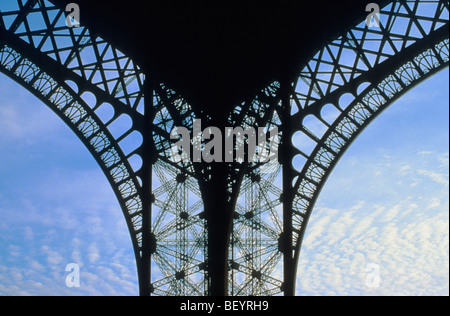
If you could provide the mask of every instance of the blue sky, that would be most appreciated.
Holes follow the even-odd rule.
[[[330,178],[321,195],[307,231],[299,266],[298,293],[306,295],[449,295],[449,120],[448,69],[411,91],[380,116],[360,137],[346,154]],[[367,265],[378,264],[381,280],[379,289],[366,287]]]
[[[297,291],[299,295],[449,295],[449,73],[445,70],[413,90],[392,106],[369,127],[345,155],[328,182],[319,200],[307,231],[300,262]],[[122,214],[111,189],[100,169],[82,144],[56,116],[27,91],[0,74],[0,274],[0,295],[138,295],[137,279],[132,246]],[[70,263],[79,263],[81,271],[81,288],[68,288],[65,284],[67,273],[64,268]],[[380,284],[375,288],[366,286],[368,265],[379,266]]]
[[[99,167],[81,143],[57,116],[25,90],[0,74],[0,156],[0,295],[137,295],[137,279],[131,243],[122,213],[113,193]],[[78,263],[81,269],[81,289],[70,289],[65,286],[65,268],[68,263]]]

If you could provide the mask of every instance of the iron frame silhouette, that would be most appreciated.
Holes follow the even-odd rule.
[[[449,65],[448,17],[449,1],[393,1],[381,10],[381,24],[379,28],[370,28],[362,22],[349,27],[344,34],[328,40],[320,50],[299,68],[294,77],[286,77],[283,82],[276,81],[263,89],[255,96],[236,106],[222,123],[246,127],[276,126],[280,129],[281,157],[279,164],[266,166],[255,163],[218,165],[203,163],[176,162],[171,159],[173,143],[169,134],[176,125],[191,128],[195,117],[211,123],[211,118],[205,113],[196,113],[183,97],[143,71],[134,61],[97,35],[90,33],[88,25],[69,29],[65,24],[65,12],[47,0],[17,0],[17,10],[0,11],[0,71],[20,84],[53,110],[77,135],[101,167],[113,189],[125,216],[134,249],[139,277],[141,295],[244,295],[249,296],[294,295],[298,261],[305,231],[316,201],[327,179],[342,156],[362,131],[385,109],[413,87]],[[227,210],[222,217],[210,215],[220,204]],[[292,166],[296,156],[305,160],[303,166]],[[308,146],[296,143],[297,136],[308,140]],[[116,126],[128,121],[127,127],[118,133]],[[112,114],[105,118],[104,109],[111,109]],[[227,221],[231,224],[221,229],[219,224]],[[330,108],[337,114],[327,117]],[[425,4],[430,10],[422,10]]]

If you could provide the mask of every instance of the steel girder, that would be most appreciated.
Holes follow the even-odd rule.
[[[52,109],[78,136],[102,168],[117,196],[129,228],[136,257],[142,295],[211,295],[211,276],[209,272],[208,220],[205,214],[206,193],[214,178],[214,169],[211,164],[173,160],[173,141],[169,136],[174,127],[183,126],[192,129],[194,118],[201,118],[207,127],[210,119],[205,113],[195,113],[182,96],[145,74],[136,63],[86,27],[66,28],[64,12],[46,0],[9,0],[0,3],[0,71],[18,82]],[[229,295],[294,295],[296,269],[307,224],[321,190],[336,164],[358,135],[385,109],[413,87],[447,66],[449,61],[448,22],[449,2],[442,1],[393,1],[381,10],[381,24],[379,28],[368,28],[362,15],[360,24],[349,27],[345,33],[328,41],[309,61],[299,67],[295,77],[271,84],[253,98],[236,106],[227,119],[228,126],[280,127],[281,158],[278,164],[224,164],[226,201],[233,213],[232,231],[229,237],[229,245],[226,281]],[[143,124],[150,119],[153,124]]]
[[[293,206],[293,241],[294,261],[298,262],[305,229],[318,196],[331,172],[341,157],[362,131],[384,110],[416,85],[449,65],[448,22],[448,1],[423,2],[419,1],[395,1],[381,10],[382,22],[379,29],[370,29],[363,23],[349,30],[339,38],[325,46],[303,69],[291,96],[294,107],[293,111],[299,110],[291,118],[297,128],[292,136],[296,153],[306,160],[299,172],[293,170],[295,181],[294,188],[295,194]],[[309,145],[295,143],[296,137],[309,139]]]
[[[103,170],[119,201],[130,231],[139,270],[142,247],[142,208],[139,158],[137,162],[135,158],[139,156],[141,138],[144,76],[135,63],[102,39],[91,34],[87,28],[66,28],[65,13],[47,1],[36,1],[3,1],[0,6],[0,70],[23,86],[47,105],[67,124],[86,146]]]

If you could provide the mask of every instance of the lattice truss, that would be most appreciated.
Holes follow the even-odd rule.
[[[129,227],[136,255],[138,267],[141,263],[143,240],[142,197],[142,151],[144,103],[144,84],[145,76],[137,64],[99,36],[91,34],[87,27],[67,28],[65,12],[48,1],[7,0],[0,3],[0,70],[24,86],[42,100],[72,128],[97,160],[108,178],[119,200]],[[192,179],[192,166],[179,166],[170,159],[170,131],[175,125],[167,110],[177,111],[177,119],[185,111],[187,116],[193,117],[188,105],[178,103],[173,94],[162,86],[155,93],[154,140],[156,149],[153,168],[153,222],[152,233],[157,243],[156,250],[153,254],[154,293],[161,295],[204,295],[205,290],[195,284],[201,282],[202,277],[191,275],[199,272],[199,264],[203,260],[204,234],[202,220],[193,218],[202,208],[198,186]],[[191,278],[199,279],[191,282]]]
[[[235,210],[229,253],[229,294],[235,296],[269,296],[281,293],[282,285],[282,269],[281,260],[283,255],[279,250],[279,238],[283,231],[282,214],[282,199],[281,166],[279,160],[271,156],[269,162],[263,163],[258,162],[248,163],[246,170],[235,170],[236,173],[245,172],[239,189],[235,190],[238,194]],[[281,121],[276,109],[280,107],[280,82],[274,82],[262,91],[255,98],[236,107],[229,117],[229,122],[231,126],[254,127],[264,127],[269,131],[275,128],[281,133],[272,136],[264,149],[272,155],[277,155],[273,152],[274,146],[281,144],[282,132]]]
[[[412,87],[448,65],[449,60],[448,23],[449,1],[394,1],[381,10],[381,19],[379,27],[368,28],[365,21],[323,47],[303,68],[298,79],[293,85],[293,92],[291,96],[292,110],[291,120],[296,129],[291,139],[297,154],[293,159],[295,170],[295,193],[293,216],[293,236],[294,256],[298,262],[300,249],[306,225],[322,187],[336,164],[346,150],[365,127],[388,106]]]
[[[322,187],[338,160],[363,129],[392,102],[415,85],[448,65],[449,58],[448,31],[448,1],[394,1],[381,10],[381,22],[378,28],[369,28],[364,21],[322,48],[301,70],[298,77],[292,84],[290,96],[291,104],[291,123],[294,129],[289,136],[280,136],[291,141],[293,155],[290,160],[291,164],[282,167],[291,169],[295,195],[292,212],[292,239],[293,254],[283,252],[283,256],[292,256],[298,262],[301,245],[308,220]],[[236,219],[232,242],[234,247],[231,253],[241,255],[238,260],[230,258],[230,293],[237,295],[274,295],[283,291],[283,282],[286,277],[296,277],[294,272],[287,276],[282,267],[282,248],[278,240],[281,236],[282,224],[283,187],[279,170],[275,168],[272,173],[262,175],[258,169],[250,171],[243,183],[236,210],[239,214]],[[236,108],[246,108],[251,117],[269,117],[278,111],[281,104],[279,98],[268,103],[273,106],[246,104]],[[265,96],[280,94],[276,90],[268,93],[266,89]],[[258,125],[258,121],[254,120],[248,124]]]
[[[230,126],[280,128],[279,142],[290,143],[293,154],[284,165],[277,161],[237,166],[227,164],[230,202],[235,194],[236,201],[229,256],[229,294],[234,295],[277,295],[283,292],[286,278],[295,278],[295,271],[286,271],[282,259],[286,256],[298,261],[302,240],[312,209],[327,178],[342,155],[363,129],[381,112],[409,89],[449,65],[448,21],[449,2],[442,1],[393,1],[381,10],[379,27],[369,28],[364,21],[324,45],[308,62],[299,67],[298,77],[291,83],[289,91],[291,110],[289,118],[282,115],[282,91],[280,83],[276,82],[261,90],[258,95],[236,106],[228,119]],[[100,165],[114,190],[125,215],[135,251],[138,268],[142,263],[143,226],[142,157],[144,105],[144,80],[148,79],[137,64],[99,36],[90,33],[87,27],[67,28],[65,13],[46,0],[3,0],[0,4],[0,71],[21,84],[51,108],[79,137]],[[208,283],[205,263],[207,256],[206,225],[200,183],[208,180],[209,166],[173,159],[173,144],[170,134],[174,127],[183,126],[191,130],[194,118],[202,118],[206,125],[209,118],[202,113],[195,113],[182,96],[158,83],[153,88],[153,124],[152,129],[154,146],[151,233],[154,240],[151,271],[152,292],[156,295],[208,295]],[[292,169],[293,208],[290,212],[293,252],[285,251],[279,242],[285,226],[283,186],[282,168]],[[283,132],[284,120],[290,120],[294,131]]]
[[[0,69],[38,97],[66,122],[88,148],[104,171],[118,198],[124,213],[132,238],[134,248],[138,258],[142,244],[142,203],[140,195],[140,180],[139,175],[140,165],[139,148],[142,142],[140,131],[143,105],[143,74],[134,62],[101,38],[91,34],[87,27],[71,28],[66,27],[66,13],[47,1],[23,1],[7,0],[0,3]]]
[[[159,158],[153,168],[154,172],[153,193],[154,200],[153,209],[152,230],[157,244],[155,253],[153,255],[152,275],[153,279],[152,290],[155,295],[179,295],[202,296],[207,294],[207,283],[205,279],[205,271],[206,235],[202,196],[196,174],[197,170],[189,160],[178,160],[174,157],[178,153],[171,139],[170,135],[175,128],[183,126],[192,131],[195,115],[190,107],[177,93],[161,84],[155,90],[154,102],[156,110],[153,132],[154,141]]]

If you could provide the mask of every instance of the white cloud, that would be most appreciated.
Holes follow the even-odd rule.
[[[30,269],[35,270],[33,271],[41,272],[45,271],[45,267],[37,261],[35,260],[30,260],[29,265]]]
[[[27,225],[24,229],[24,238],[29,241],[33,240],[34,236],[33,230],[32,227],[28,226]]]
[[[421,175],[427,176],[428,177],[435,182],[439,184],[442,184],[448,186],[449,184],[448,174],[443,174],[432,171],[422,169],[417,172]]]
[[[83,170],[59,173],[53,171],[37,185],[35,190],[24,199],[19,195],[4,213],[0,206],[0,218],[5,225],[5,230],[0,231],[0,236],[11,235],[7,238],[17,245],[10,248],[12,254],[16,254],[15,258],[9,254],[4,261],[0,255],[0,266],[5,268],[5,273],[0,268],[0,284],[6,288],[3,292],[0,288],[0,294],[13,295],[138,295],[138,291],[135,262],[131,242],[123,215],[109,186],[100,171]],[[77,263],[81,270],[81,289],[68,289],[65,285],[65,268],[68,263]],[[12,279],[9,266],[17,266],[23,278],[19,283]],[[19,224],[24,226],[23,234],[16,234],[13,228]],[[41,203],[42,196],[46,196],[45,203]],[[0,254],[3,246],[0,240]],[[111,273],[116,274],[116,278],[111,277]],[[23,253],[27,255],[24,261]]]
[[[415,154],[399,149],[398,153],[393,151],[387,161],[381,158],[383,151],[363,159],[353,155],[348,161],[344,158],[330,179],[323,192],[307,228],[299,264],[297,294],[302,295],[442,295],[448,295],[449,287],[449,208],[447,154],[436,151]],[[366,286],[367,266],[374,264],[380,268],[381,283],[379,288],[370,288]]]
[[[20,257],[21,255],[21,248],[18,246],[14,245],[10,245],[8,248],[9,254],[11,257]]]
[[[446,168],[448,172],[449,164],[449,153],[445,153],[447,154],[442,154],[438,159],[440,163],[440,167],[442,168]]]
[[[88,253],[87,255],[90,263],[93,264],[99,261],[101,257],[99,251],[99,250],[96,244],[94,243],[89,246]]]
[[[303,253],[300,262],[298,281],[298,294],[313,295],[317,294],[326,295],[443,295],[448,288],[448,281],[437,287],[433,287],[448,275],[448,219],[440,213],[424,221],[408,220],[402,211],[410,207],[410,200],[385,208],[367,205],[366,210],[374,209],[372,215],[367,212],[347,211],[348,215],[355,219],[354,223],[345,219],[341,220],[318,208],[304,242]],[[365,268],[370,264],[379,265],[382,276],[382,287],[375,289],[368,288],[365,284],[366,273]],[[393,210],[389,222],[378,216],[382,213],[390,214],[388,210]],[[414,216],[417,220],[417,211]]]
[[[78,266],[83,267],[82,253],[80,250],[80,249],[82,242],[77,238],[73,238],[71,242],[70,246],[72,250],[71,257],[72,262],[77,264]]]
[[[50,248],[49,246],[45,245],[41,247],[41,249],[43,253],[47,255],[47,261],[52,267],[57,269],[62,263],[64,259],[58,252],[51,249]]]
[[[432,197],[430,201],[428,207],[427,205],[427,210],[435,209],[439,209],[441,206],[441,199],[436,197]]]

